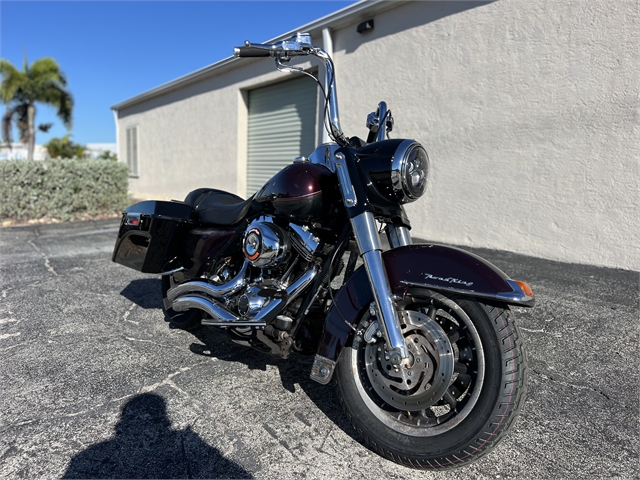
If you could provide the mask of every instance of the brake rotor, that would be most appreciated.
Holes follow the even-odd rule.
[[[387,357],[383,340],[365,346],[364,355],[367,376],[374,390],[381,399],[394,408],[405,411],[423,410],[432,406],[444,395],[450,383],[454,369],[454,357],[451,343],[443,329],[426,314],[413,311],[399,311],[398,315],[402,333],[409,352],[409,361],[401,367],[394,367]]]

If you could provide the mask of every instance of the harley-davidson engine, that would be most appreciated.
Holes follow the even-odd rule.
[[[237,298],[236,306],[239,314],[246,319],[252,318],[276,296],[294,282],[307,270],[318,254],[322,251],[320,239],[311,232],[308,227],[290,223],[284,227],[277,225],[270,216],[262,216],[255,220],[248,226],[243,238],[243,254],[250,266],[254,267],[246,288]]]

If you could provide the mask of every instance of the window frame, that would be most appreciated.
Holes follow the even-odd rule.
[[[139,144],[138,125],[134,125],[126,128],[125,149],[126,147],[126,160],[129,170],[129,178],[139,178],[140,173],[139,162]]]

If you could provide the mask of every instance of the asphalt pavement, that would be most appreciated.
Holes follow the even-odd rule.
[[[170,328],[162,313],[159,276],[142,274],[110,261],[118,220],[0,228],[0,477],[7,478],[328,478],[599,478],[606,477],[639,478],[639,273],[556,262],[503,252],[474,250],[517,279],[527,280],[538,297],[535,309],[514,308],[529,356],[529,394],[516,426],[493,452],[471,465],[448,472],[424,472],[401,467],[366,449],[343,415],[332,387],[319,385],[308,379],[312,359],[300,357],[282,361],[234,344],[205,327],[191,333]]]

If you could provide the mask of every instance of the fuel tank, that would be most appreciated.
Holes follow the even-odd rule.
[[[279,216],[285,216],[292,220],[300,222],[321,222],[331,214],[332,206],[339,200],[340,196],[337,184],[333,174],[325,166],[304,162],[306,163],[294,163],[286,167],[275,175],[256,193],[254,201],[258,203],[265,212],[272,213]]]

